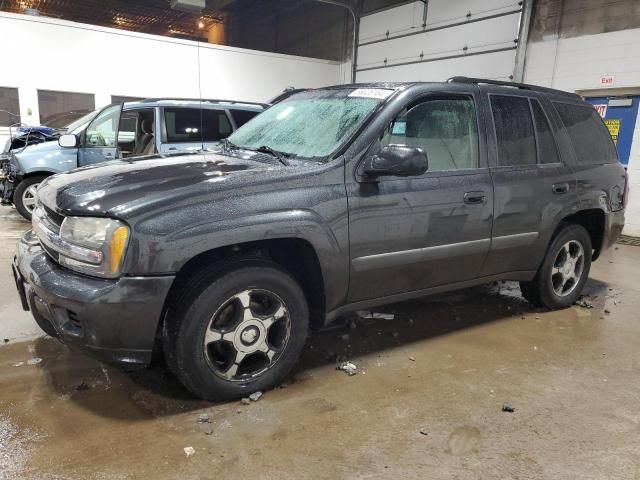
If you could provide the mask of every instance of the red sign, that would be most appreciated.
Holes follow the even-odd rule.
[[[603,86],[611,86],[614,84],[615,80],[615,76],[611,75],[606,75],[608,76],[601,76],[600,81],[600,85]]]
[[[602,118],[604,118],[606,115],[608,105],[606,104],[594,104],[593,106]]]

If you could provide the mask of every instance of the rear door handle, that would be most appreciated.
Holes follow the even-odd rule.
[[[486,201],[486,196],[485,192],[479,191],[474,191],[470,192],[466,192],[463,197],[464,203],[469,204],[482,204]]]
[[[570,188],[569,184],[565,182],[566,183],[557,183],[552,185],[552,189],[553,193],[558,194],[563,194],[568,192]]]

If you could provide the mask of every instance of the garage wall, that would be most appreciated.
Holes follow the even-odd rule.
[[[425,2],[417,1],[362,17],[359,32],[358,67],[357,80],[362,82],[375,81],[441,81],[456,75],[473,76],[507,80],[514,72],[515,58],[521,8],[519,1],[499,0],[486,0],[482,2],[471,0],[428,0],[425,19]]]
[[[92,26],[54,19],[4,13],[0,13],[0,87],[19,87],[20,112],[23,123],[39,125],[37,89],[67,91],[95,94],[96,108],[110,103],[110,95],[142,97],[181,97],[198,98],[201,89],[203,98],[218,98],[266,102],[288,86],[313,87],[340,83],[341,65],[336,62],[208,44]],[[0,143],[8,137],[8,129],[0,127]]]

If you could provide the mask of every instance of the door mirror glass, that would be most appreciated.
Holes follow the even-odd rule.
[[[61,147],[66,148],[73,148],[77,147],[78,143],[78,139],[76,135],[72,134],[64,134],[59,137],[58,142]]]
[[[371,177],[386,176],[397,176],[401,177],[418,176],[424,174],[428,168],[428,161],[426,152],[421,148],[402,145],[389,145],[382,148],[380,152],[367,160],[364,169],[365,174]]]

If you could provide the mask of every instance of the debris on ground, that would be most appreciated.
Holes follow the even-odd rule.
[[[254,402],[256,402],[261,398],[263,394],[261,391],[257,391],[257,392],[252,393],[249,397],[250,400]]]
[[[584,299],[585,297],[583,296],[574,303],[577,306],[588,309],[593,309],[594,305],[590,302]]]
[[[393,331],[395,332],[392,332],[392,336],[395,338],[398,338],[399,337],[399,333],[397,331]]]
[[[346,361],[339,363],[336,367],[337,370],[340,370],[345,372],[350,376],[356,375],[357,373],[358,367],[354,364],[348,361]]]
[[[21,361],[21,362],[14,363],[13,366],[14,367],[19,367],[24,365],[26,363]]]
[[[8,338],[4,338],[4,343],[9,343],[10,341],[10,339]]]
[[[76,391],[85,391],[90,389],[90,386],[84,381],[83,380],[80,384],[75,387]]]
[[[357,313],[361,318],[366,319],[372,319],[391,320],[395,320],[395,315],[391,313],[384,313],[368,311],[358,311]]]
[[[28,365],[36,365],[42,362],[42,358],[36,357],[29,359],[27,362]]]
[[[346,333],[340,336],[340,337],[342,341],[349,341],[349,334]]]
[[[511,413],[515,412],[515,409],[511,404],[507,403],[503,403],[502,408],[502,412],[506,412]]]
[[[209,423],[210,421],[210,419],[209,414],[205,413],[203,413],[198,416],[198,423]]]
[[[249,405],[251,401],[250,400],[248,397],[245,397],[241,399],[241,404],[245,405]]]
[[[419,434],[424,435],[422,436],[426,436],[428,435],[428,431],[424,428],[423,428],[419,430]]]
[[[411,356],[409,356],[409,360],[415,362],[415,357]]]
[[[193,447],[189,446],[188,447],[184,447],[184,452],[187,457],[191,456],[195,454],[195,450]]]
[[[609,314],[611,313],[610,310],[606,309],[605,308],[604,313],[608,315]]]

